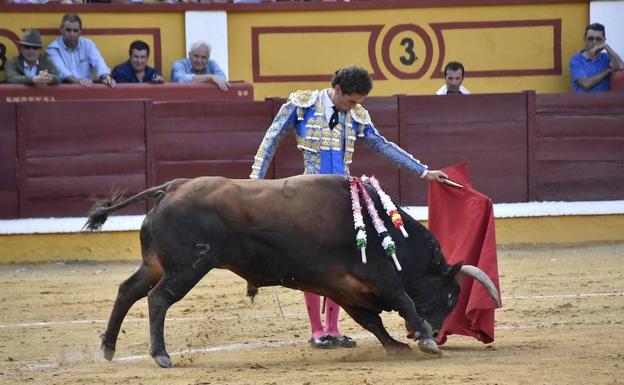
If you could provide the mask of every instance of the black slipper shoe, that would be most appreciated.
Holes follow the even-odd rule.
[[[330,349],[338,347],[337,343],[335,338],[330,336],[323,336],[319,338],[316,338],[312,337],[309,341],[312,347],[320,349]]]
[[[333,339],[336,346],[346,348],[353,348],[357,346],[357,345],[356,341],[352,338],[345,335],[338,337],[331,336],[332,340]]]

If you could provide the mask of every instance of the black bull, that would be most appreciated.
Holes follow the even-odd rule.
[[[144,199],[155,198],[156,203],[143,222],[140,234],[143,262],[136,272],[121,284],[106,330],[102,336],[102,348],[106,359],[111,360],[122,321],[132,305],[141,298],[148,296],[151,343],[151,354],[159,366],[170,367],[171,361],[166,351],[163,332],[166,312],[170,306],[181,299],[213,268],[228,269],[247,280],[251,287],[278,285],[316,293],[333,299],[358,323],[377,337],[389,354],[411,349],[408,345],[394,340],[386,330],[379,315],[383,311],[397,311],[405,321],[408,331],[418,340],[420,349],[430,353],[439,353],[433,338],[454,307],[460,290],[459,280],[466,275],[472,276],[485,285],[493,299],[498,302],[497,293],[491,281],[481,270],[471,266],[449,265],[441,251],[438,242],[427,229],[404,212],[400,211],[409,237],[405,238],[393,227],[372,187],[367,188],[397,246],[397,256],[403,271],[397,271],[393,262],[385,253],[370,219],[365,215],[368,263],[363,264],[356,246],[348,180],[344,176],[300,176],[279,180],[231,180],[219,177],[174,180],[142,192],[128,199],[100,202],[92,209],[86,227],[97,230],[112,212]]]

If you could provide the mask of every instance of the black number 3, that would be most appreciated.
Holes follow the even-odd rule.
[[[7,59],[5,55],[6,53],[6,47],[4,44],[0,43],[0,71],[3,70],[4,70],[4,65]]]
[[[405,51],[407,55],[408,56],[401,56],[400,59],[401,63],[405,65],[412,65],[417,59],[417,57],[413,50],[414,46],[414,41],[410,38],[405,38],[401,40],[400,44],[405,47]]]

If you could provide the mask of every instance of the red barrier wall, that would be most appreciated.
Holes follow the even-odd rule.
[[[109,196],[112,190],[123,190],[128,194],[134,194],[146,188],[145,157],[145,101],[60,101],[53,103],[38,102],[17,104],[18,157],[19,171],[19,217],[56,216],[83,216],[90,208],[96,196]],[[146,205],[127,208],[126,213],[143,213]]]
[[[228,91],[223,92],[211,83],[196,84],[192,83],[136,84],[118,84],[114,89],[102,84],[95,84],[91,87],[84,87],[79,85],[67,84],[52,86],[33,86],[10,84],[0,84],[0,102],[24,102],[70,100],[110,100],[133,99],[145,99],[161,101],[179,100],[212,101],[222,101],[253,100],[253,88],[251,84],[240,82],[232,82]]]
[[[185,102],[161,102],[153,103],[148,111],[148,120],[150,136],[149,157],[150,185],[159,184],[171,179],[182,177],[193,177],[205,175],[220,175],[235,178],[248,178],[256,150],[273,118],[272,103],[268,102],[215,103]]]
[[[527,93],[515,94],[459,95],[433,96],[401,96],[399,100],[399,118],[401,130],[400,145],[431,168],[436,169],[441,168],[465,161],[469,166],[474,186],[489,196],[496,202],[518,202],[527,200]],[[401,197],[403,201],[425,205],[427,201],[426,184],[417,182],[414,176],[401,170]]]
[[[92,204],[91,196],[108,196],[112,188],[125,189],[128,195],[173,178],[206,175],[247,178],[257,147],[282,101],[243,102],[156,102],[142,100],[70,101],[20,103],[0,103],[0,197],[0,218],[84,215]],[[531,200],[599,200],[624,199],[624,93],[536,95],[532,92],[514,94],[453,96],[401,96],[367,99],[366,104],[377,127],[387,138],[396,142],[434,169],[468,161],[475,186],[498,202],[521,202]],[[426,185],[415,176],[395,168],[358,142],[351,173],[376,175],[392,196],[403,205],[426,204]],[[302,161],[292,133],[283,140],[267,177],[280,177],[301,173]],[[142,213],[147,207],[134,205],[126,213]]]
[[[620,70],[618,71],[612,72],[610,76],[610,90],[613,91],[624,91],[624,70]]]
[[[624,93],[612,92],[606,93],[581,95],[567,94],[537,95],[536,104],[536,199],[541,201],[558,200],[569,200],[571,195],[578,200],[620,200],[624,198]]]
[[[16,105],[12,104],[0,103],[0,218],[13,218],[18,216],[17,155],[16,120]]]

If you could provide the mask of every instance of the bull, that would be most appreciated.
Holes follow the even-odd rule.
[[[477,267],[460,264],[448,265],[436,239],[424,226],[400,209],[409,238],[404,238],[385,215],[385,224],[396,244],[396,254],[402,270],[398,272],[381,245],[370,218],[365,217],[368,262],[363,264],[356,246],[348,178],[334,175],[307,175],[275,180],[233,180],[220,177],[203,177],[192,179],[177,179],[146,190],[125,200],[119,198],[98,202],[91,211],[85,227],[91,230],[99,229],[111,213],[141,200],[154,198],[156,202],[143,221],[140,232],[143,264],[120,286],[101,344],[105,359],[112,360],[122,321],[133,304],[144,296],[148,297],[151,344],[150,354],[160,367],[172,367],[172,362],[165,348],[164,327],[166,313],[170,306],[183,298],[212,268],[227,269],[247,280],[249,288],[279,285],[332,298],[359,324],[374,335],[389,354],[410,350],[410,346],[392,338],[385,328],[380,317],[381,311],[397,311],[404,320],[409,333],[423,352],[436,354],[440,352],[434,340],[445,319],[455,307],[460,290],[459,280],[469,275],[483,284],[495,302],[499,302],[497,291],[489,278]],[[365,185],[380,213],[382,205],[374,188]]]

